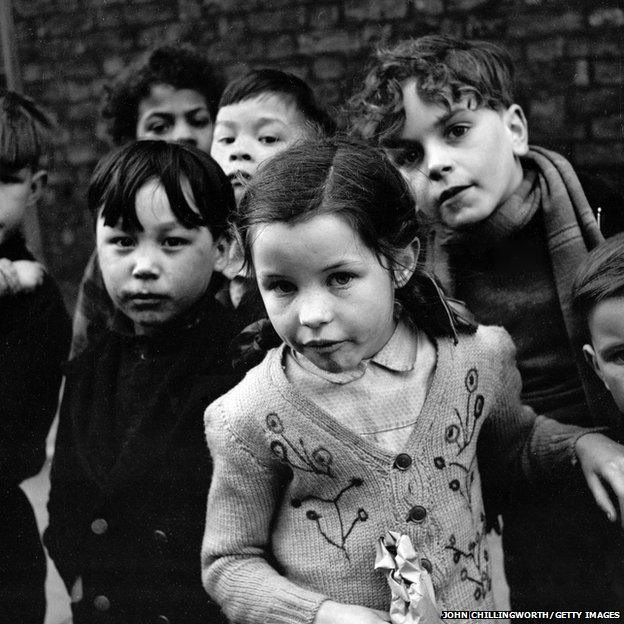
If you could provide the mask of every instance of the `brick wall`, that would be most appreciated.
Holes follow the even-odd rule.
[[[84,212],[85,187],[94,162],[108,148],[98,117],[102,85],[138,53],[155,44],[188,41],[204,49],[232,78],[251,66],[272,66],[293,71],[311,83],[328,106],[340,106],[364,74],[370,51],[378,44],[392,43],[404,37],[436,32],[490,39],[508,46],[517,62],[522,103],[528,113],[532,141],[562,151],[577,165],[616,173],[624,170],[624,75],[624,6],[617,0],[141,0],[14,0],[15,29],[25,91],[48,106],[60,124],[51,183],[40,214],[43,243],[49,267],[62,285],[68,304],[72,305],[81,271],[93,245],[90,219]]]

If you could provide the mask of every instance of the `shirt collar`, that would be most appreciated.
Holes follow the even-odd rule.
[[[409,323],[400,319],[391,337],[384,347],[370,359],[361,361],[356,369],[335,373],[329,372],[319,368],[304,356],[291,350],[291,354],[296,363],[309,372],[334,384],[343,385],[361,378],[366,372],[367,368],[371,362],[386,369],[397,372],[406,372],[414,369],[417,357],[419,339],[417,330],[411,327]]]

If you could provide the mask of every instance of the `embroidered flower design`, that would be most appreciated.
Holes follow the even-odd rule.
[[[434,466],[438,469],[444,469],[446,466],[446,462],[444,458],[440,456],[438,456],[434,458]]]
[[[284,428],[280,418],[276,413],[272,412],[267,414],[266,418],[266,422],[268,429],[272,432],[276,434],[280,434],[283,432]]]
[[[448,443],[452,443],[456,442],[459,436],[460,432],[459,427],[454,424],[450,424],[446,429],[445,434],[445,438]]]
[[[474,408],[474,414],[475,418],[479,418],[481,415],[483,411],[484,405],[484,399],[483,395],[479,394],[476,398]]]
[[[469,393],[473,393],[477,389],[478,383],[478,374],[477,369],[473,368],[467,372],[465,379],[465,385]]]
[[[279,459],[283,461],[287,461],[287,450],[285,445],[276,440],[271,442],[270,448],[274,455]]]
[[[323,447],[319,447],[313,451],[311,455],[314,462],[319,466],[323,468],[328,469],[331,465],[333,461],[333,458],[330,452]]]

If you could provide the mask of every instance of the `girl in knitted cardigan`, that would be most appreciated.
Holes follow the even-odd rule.
[[[476,326],[458,304],[445,299],[435,284],[416,268],[418,224],[412,198],[402,178],[380,151],[343,139],[324,139],[293,146],[259,171],[242,199],[236,223],[248,264],[253,269],[272,325],[282,342],[240,384],[209,407],[205,414],[206,435],[214,462],[202,556],[204,585],[232,622],[325,623],[365,624],[389,620],[390,591],[382,574],[374,569],[376,541],[389,529],[409,536],[418,554],[414,564],[431,577],[438,609],[487,610],[494,608],[481,484],[490,492],[510,492],[521,483],[556,483],[568,474],[579,455],[584,469],[599,475],[608,459],[622,455],[619,447],[597,433],[538,417],[519,402],[520,378],[515,365],[513,343],[503,328]]]

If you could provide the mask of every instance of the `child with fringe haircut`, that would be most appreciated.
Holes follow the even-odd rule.
[[[154,49],[131,64],[105,89],[105,99],[102,115],[106,123],[107,131],[116,147],[138,139],[164,140],[184,143],[206,152],[210,151],[218,102],[222,89],[221,77],[204,55],[192,47],[166,45]],[[73,329],[72,354],[77,355],[101,334],[114,314],[114,307],[106,293],[97,265],[95,251],[89,260],[83,276],[74,314]]]
[[[401,175],[378,150],[342,138],[303,142],[274,157],[251,181],[234,218],[248,265],[252,268],[270,320],[281,342],[239,385],[208,407],[205,415],[206,435],[214,463],[202,555],[204,585],[233,623],[277,622],[361,624],[389,621],[390,591],[382,575],[374,569],[376,541],[389,530],[409,536],[418,554],[414,564],[431,577],[438,609],[493,609],[492,586],[481,484],[509,492],[526,480],[561,482],[569,474],[576,450],[589,474],[602,474],[611,442],[603,436],[538,416],[520,403],[520,377],[515,365],[513,343],[503,328],[476,326],[461,306],[445,299],[434,281],[417,268],[419,225],[410,192]]]
[[[45,614],[46,561],[32,507],[18,484],[41,471],[46,458],[46,438],[56,410],[62,374],[61,367],[68,354],[70,337],[70,321],[57,285],[28,250],[22,230],[27,211],[35,208],[46,180],[46,172],[42,167],[51,122],[43,111],[30,99],[14,92],[1,90],[0,96],[0,432],[0,601],[3,621],[43,624]]]
[[[206,154],[189,146],[161,141],[137,141],[104,157],[95,168],[89,188],[88,203],[95,216],[98,260],[106,290],[117,311],[112,323],[99,340],[68,365],[52,471],[45,543],[71,596],[74,624],[104,621],[113,624],[166,621],[194,624],[223,621],[218,607],[211,603],[201,584],[199,557],[207,492],[211,475],[211,462],[201,429],[204,407],[235,383],[226,351],[234,332],[227,313],[216,300],[213,275],[224,263],[222,243],[234,201],[231,185],[217,164]]]
[[[602,225],[612,231],[622,204],[606,197],[604,187],[583,188],[569,162],[557,153],[528,144],[528,127],[522,108],[514,101],[513,86],[514,67],[508,52],[490,42],[466,41],[446,36],[430,35],[398,43],[393,49],[380,50],[360,93],[353,97],[351,111],[356,132],[384,148],[410,184],[420,210],[434,221],[433,235],[427,242],[426,262],[450,294],[464,301],[480,322],[506,327],[518,350],[518,365],[523,381],[522,399],[537,412],[565,423],[607,427],[611,438],[624,441],[624,424],[611,398],[582,358],[582,324],[571,306],[572,279],[589,250],[604,240],[591,208],[602,207]],[[526,492],[512,507],[503,501],[492,502],[493,516],[498,504],[503,512],[503,547],[512,608],[522,610],[621,608],[624,594],[623,543],[612,508],[599,509],[585,487],[580,471],[573,473],[565,490],[554,491],[543,484]]]

